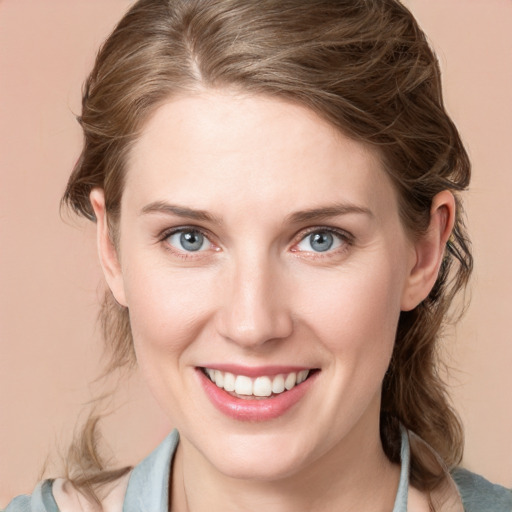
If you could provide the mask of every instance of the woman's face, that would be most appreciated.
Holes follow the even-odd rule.
[[[381,384],[391,356],[400,310],[409,308],[411,277],[417,255],[400,222],[395,191],[376,153],[346,137],[304,107],[267,97],[212,91],[176,98],[161,106],[149,121],[131,152],[121,210],[118,268],[114,262],[106,273],[117,300],[129,308],[137,360],[156,398],[180,431],[184,447],[228,476],[274,479],[293,474],[331,454],[348,451],[356,440],[377,442]]]

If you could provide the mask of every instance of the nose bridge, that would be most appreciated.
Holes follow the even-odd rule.
[[[238,344],[248,346],[258,346],[268,341],[290,336],[292,329],[292,320],[283,287],[283,277],[279,263],[268,251],[254,251],[249,255],[245,253],[236,255],[231,263],[226,283],[221,283],[221,287],[225,284],[222,308],[219,312],[219,331],[222,336]]]

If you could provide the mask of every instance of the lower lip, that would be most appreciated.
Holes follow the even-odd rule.
[[[222,413],[232,418],[242,421],[265,421],[277,418],[284,414],[302,399],[310,388],[319,372],[314,372],[310,377],[300,384],[290,390],[279,394],[271,398],[249,399],[243,399],[233,396],[224,390],[218,387],[204,374],[202,370],[197,369],[201,383],[207,395],[213,404]]]

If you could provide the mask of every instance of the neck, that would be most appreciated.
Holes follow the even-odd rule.
[[[241,510],[253,512],[294,512],[298,510],[321,512],[331,511],[344,512],[359,510],[371,512],[388,512],[392,510],[398,485],[400,468],[389,461],[383,451],[377,424],[377,428],[369,430],[357,427],[336,446],[303,469],[281,479],[269,481],[239,479],[219,473],[186,439],[182,439],[174,460],[171,489],[172,511],[203,512],[237,512]]]

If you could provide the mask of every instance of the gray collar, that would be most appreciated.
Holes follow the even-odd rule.
[[[409,439],[407,431],[402,425],[400,426],[401,432],[401,466],[399,486],[397,492],[393,509],[393,512],[407,512],[408,493],[409,485],[410,450]]]

